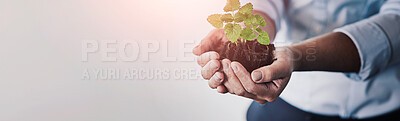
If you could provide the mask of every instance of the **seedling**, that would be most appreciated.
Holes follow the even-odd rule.
[[[227,0],[227,3],[223,10],[227,13],[221,14],[213,14],[207,17],[207,21],[212,25],[217,28],[223,28],[227,37],[230,42],[237,44],[240,37],[240,42],[253,41],[256,37],[259,44],[266,45],[270,45],[270,40],[267,32],[263,31],[259,26],[266,26],[266,21],[262,16],[258,15],[253,15],[253,5],[250,3],[244,4],[246,5],[240,6],[239,0]],[[242,22],[245,26],[244,28],[240,25]]]
[[[209,16],[207,20],[210,24],[217,28],[223,28],[226,36],[229,41],[224,42],[225,46],[221,50],[216,50],[220,55],[222,59],[226,58],[232,61],[236,61],[240,63],[245,67],[248,72],[251,72],[256,69],[260,67],[272,64],[274,60],[274,52],[275,48],[273,44],[270,44],[270,40],[267,32],[263,31],[259,26],[266,26],[266,21],[262,16],[258,15],[253,15],[253,5],[250,3],[245,4],[244,6],[240,6],[239,0],[227,0],[227,5],[223,8],[226,13],[220,14],[214,14]],[[246,26],[242,27],[241,25]]]

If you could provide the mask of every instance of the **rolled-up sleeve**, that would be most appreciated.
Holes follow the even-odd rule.
[[[365,81],[372,77],[376,74],[384,70],[389,66],[393,64],[398,64],[400,61],[400,0],[393,0],[391,1],[386,1],[381,8],[379,13],[375,15],[363,20],[334,30],[334,31],[343,33],[350,37],[356,46],[358,50],[360,57],[361,61],[361,65],[360,69],[358,73],[346,73],[347,76],[355,80],[360,81]]]
[[[242,0],[244,1],[240,1],[244,4],[251,2],[253,4],[254,10],[258,10],[263,12],[267,14],[272,20],[274,20],[276,27],[277,32],[280,28],[280,23],[282,18],[284,14],[284,4],[283,0]]]

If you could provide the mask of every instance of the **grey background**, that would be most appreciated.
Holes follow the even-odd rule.
[[[82,70],[88,68],[165,68],[169,69],[180,68],[194,68],[199,69],[195,61],[185,62],[161,62],[159,56],[161,52],[155,53],[150,57],[150,62],[144,62],[140,60],[133,62],[100,62],[100,53],[91,54],[88,62],[81,62],[81,45],[83,40],[132,40],[143,41],[150,40],[163,41],[168,40],[170,45],[170,55],[175,56],[180,51],[174,47],[181,42],[199,42],[213,27],[206,22],[206,18],[209,14],[222,11],[225,1],[205,0],[58,0],[0,0],[0,121],[7,121],[111,121],[155,121],[159,120],[170,121],[201,121],[208,120],[213,121],[222,120],[239,121],[245,119],[245,113],[251,100],[236,96],[219,94],[214,90],[209,89],[207,82],[200,78],[193,80],[178,79],[152,80],[81,80]],[[187,53],[188,57],[195,57]],[[195,45],[189,45],[189,49]]]

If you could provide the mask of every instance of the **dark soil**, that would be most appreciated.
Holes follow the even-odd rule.
[[[250,41],[242,42],[241,43],[239,39],[237,44],[229,42],[229,41],[225,43],[225,47],[218,53],[220,54],[222,58],[226,58],[232,61],[236,61],[242,64],[247,70],[247,71],[251,73],[254,70],[264,66],[272,64],[275,59],[274,56],[274,52],[275,48],[273,44],[265,45],[259,44],[256,40]]]

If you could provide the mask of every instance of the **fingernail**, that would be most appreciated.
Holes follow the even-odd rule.
[[[229,69],[229,64],[227,62],[223,62],[223,66],[224,64],[223,68],[224,70]]]
[[[217,76],[217,81],[220,82],[222,81],[222,78],[220,74],[215,74],[216,78]]]
[[[196,49],[201,45],[198,45],[193,48]]]
[[[260,81],[262,77],[262,73],[259,71],[254,71],[251,75],[251,76],[254,82],[255,81]]]
[[[197,46],[193,48],[192,53],[197,54],[198,52],[199,45],[197,45]]]
[[[221,93],[223,92],[223,88],[220,86],[218,86],[217,89],[218,92]]]
[[[216,54],[210,54],[210,59],[213,60],[217,60],[218,58]]]
[[[231,66],[233,70],[235,73],[238,72],[238,68],[236,64],[231,64]]]
[[[212,61],[210,63],[210,68],[214,70],[218,69],[218,64],[217,66],[216,62]]]

